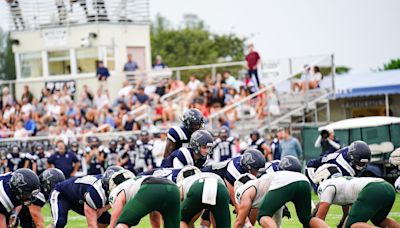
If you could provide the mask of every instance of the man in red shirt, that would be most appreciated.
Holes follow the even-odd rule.
[[[254,51],[254,46],[253,44],[249,44],[248,49],[249,47],[249,52],[246,56],[247,65],[248,71],[249,76],[252,77],[254,74],[254,76],[256,80],[258,88],[260,86],[260,82],[258,76],[257,67],[261,60],[260,55],[259,56],[258,52]]]

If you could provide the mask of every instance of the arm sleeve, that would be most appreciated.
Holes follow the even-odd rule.
[[[315,142],[314,147],[316,148],[320,148],[321,146],[321,135],[319,135]]]
[[[183,168],[185,165],[183,162],[182,163],[178,157],[175,157],[173,160],[173,168]]]
[[[328,141],[331,146],[337,150],[340,149],[340,143],[335,142],[334,140],[328,139]]]
[[[329,185],[322,189],[321,193],[319,193],[321,203],[322,202],[326,202],[332,204],[334,198],[336,193],[336,189],[335,186],[331,185]]]

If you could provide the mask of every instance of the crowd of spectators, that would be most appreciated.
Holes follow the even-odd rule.
[[[15,99],[11,94],[9,88],[3,86],[0,107],[0,138],[14,137],[16,139],[22,139],[33,136],[61,135],[66,143],[74,139],[76,134],[89,134],[103,132],[140,130],[144,124],[149,125],[159,125],[167,127],[178,121],[178,117],[188,108],[198,108],[206,117],[233,103],[245,98],[250,94],[256,91],[255,83],[251,80],[240,80],[233,76],[228,70],[221,74],[217,74],[214,81],[209,74],[202,83],[195,75],[190,76],[190,80],[186,84],[182,81],[174,78],[147,83],[138,82],[134,85],[127,81],[124,81],[116,97],[111,97],[108,90],[101,86],[95,91],[90,90],[89,86],[84,85],[78,97],[66,87],[52,91],[47,88],[42,88],[40,97],[34,97],[28,85],[24,85],[24,91],[20,99]],[[224,125],[234,129],[236,121],[246,115],[252,114],[260,119],[265,118],[269,113],[276,114],[279,107],[274,88],[270,87],[268,91],[257,96],[239,107],[230,109],[218,119],[220,126]],[[142,112],[136,113],[131,111],[144,106],[152,107],[151,122],[137,122],[137,118]],[[178,90],[178,99],[161,101],[160,97],[166,94]]]

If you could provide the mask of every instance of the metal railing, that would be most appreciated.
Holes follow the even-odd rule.
[[[294,70],[292,65],[290,65],[289,73],[290,71],[291,73],[292,74],[281,75],[278,77],[273,78],[273,82],[272,80],[269,85],[268,85],[264,88],[259,90],[243,99],[225,107],[217,112],[212,114],[208,117],[209,121],[209,125],[212,126],[214,120],[220,116],[225,115],[226,112],[234,108],[236,108],[256,97],[261,94],[266,92],[274,86],[289,79],[290,79],[299,74],[302,73],[303,69],[299,67],[296,67],[299,69]],[[316,65],[320,62],[326,60],[329,56],[329,58],[333,58],[333,55],[319,55],[321,56],[316,56],[317,58],[316,60],[306,63],[309,65]],[[306,99],[308,97],[307,90],[305,95]],[[292,58],[290,58],[290,62],[292,62]],[[306,104],[307,106],[307,101]]]
[[[10,30],[34,30],[44,28],[54,28],[62,26],[69,26],[98,23],[123,24],[149,24],[149,0],[121,0],[117,1],[113,0],[73,0],[69,1],[55,0],[45,0],[41,1],[33,0],[15,0],[9,3],[9,16]],[[67,2],[70,4],[65,4]]]
[[[311,101],[310,101],[303,105],[290,111],[282,116],[270,122],[259,128],[257,129],[261,132],[272,126],[275,126],[280,122],[291,117],[294,114],[302,111],[310,105],[315,104],[323,100],[328,98],[334,94],[334,93],[335,92],[331,91]]]

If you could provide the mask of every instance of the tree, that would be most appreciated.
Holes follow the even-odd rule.
[[[383,69],[378,69],[382,71],[383,70],[387,70],[400,69],[400,58],[398,59],[394,59],[390,60],[390,62],[386,64],[384,64]]]
[[[16,79],[15,67],[14,56],[12,49],[12,44],[11,40],[10,35],[9,33],[5,33],[4,31],[0,29],[0,79],[3,80],[12,80]]]
[[[223,35],[211,33],[205,26],[203,21],[192,15],[188,20],[188,16],[184,21],[185,27],[183,28],[171,28],[169,21],[160,15],[157,15],[155,22],[152,23],[151,34],[152,58],[153,60],[157,55],[161,55],[165,63],[171,67],[196,65],[216,63],[221,59],[230,59],[236,61],[244,59],[244,46],[245,38],[241,38],[233,34]],[[203,74],[207,71],[199,71],[199,74]],[[182,72],[185,74],[189,74],[194,72]]]

